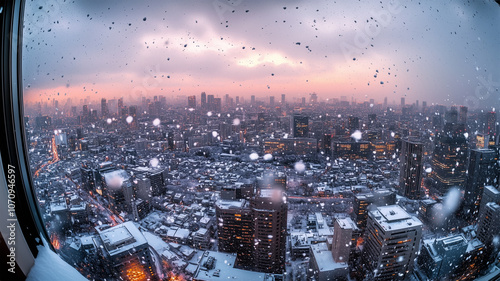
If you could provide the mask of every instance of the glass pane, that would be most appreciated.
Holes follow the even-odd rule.
[[[46,1],[26,1],[24,20],[23,57],[24,102],[30,165],[43,219],[57,253],[89,280],[163,280],[435,280],[443,278],[466,280],[500,274],[497,264],[500,226],[499,126],[496,110],[499,106],[500,69],[500,6],[495,1],[442,3],[422,2],[284,1]]]

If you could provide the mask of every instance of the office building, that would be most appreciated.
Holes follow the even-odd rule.
[[[283,191],[275,189],[261,189],[258,193],[250,202],[252,210],[254,225],[254,245],[253,258],[254,270],[269,273],[283,273],[285,269],[286,248],[287,208],[286,198]]]
[[[392,191],[388,189],[380,189],[367,193],[355,194],[354,198],[353,209],[352,217],[356,224],[359,229],[364,230],[366,226],[368,218],[368,207],[372,204],[375,206],[383,206],[392,205],[396,204],[396,194]]]
[[[413,200],[420,199],[421,195],[422,167],[423,147],[423,143],[413,139],[402,139],[402,147],[400,157],[400,171],[399,194]]]
[[[158,280],[155,269],[155,265],[150,252],[148,243],[143,235],[132,222],[127,222],[107,229],[98,227],[97,226],[98,236],[95,241],[102,256],[111,265],[107,269],[118,278],[122,280]]]
[[[109,115],[108,106],[105,98],[102,98],[101,101],[101,116],[103,117],[107,117]]]
[[[196,108],[196,96],[192,95],[190,96],[188,96],[188,108],[194,108],[192,109]]]
[[[434,186],[433,193],[444,196],[452,186],[457,186],[463,187],[466,177],[466,169],[468,142],[464,135],[465,131],[465,126],[451,123],[447,123],[442,131],[436,137],[435,146],[432,159],[432,172],[430,176],[434,181]]]
[[[398,205],[392,205],[388,206],[378,207],[374,210],[369,212],[368,218],[367,229],[365,236],[365,244],[363,250],[363,259],[366,266],[367,274],[375,280],[404,280],[409,277],[413,270],[413,264],[419,250],[420,242],[422,234],[422,223],[415,217],[411,216]]]
[[[220,199],[217,203],[216,213],[218,224],[219,251],[236,253],[238,258],[238,264],[244,268],[267,273],[276,273],[281,274],[285,268],[286,238],[287,208],[286,199],[282,190],[276,189],[262,189],[252,198],[248,201],[243,199],[237,200]]]
[[[253,258],[254,239],[253,238],[253,216],[252,211],[249,206],[249,202],[245,200],[230,200],[222,199],[217,202],[216,209],[216,214],[218,226],[218,248],[220,252],[237,253],[238,261],[246,267],[250,268],[252,264]]]
[[[355,223],[349,218],[337,218],[334,223],[334,233],[332,245],[332,253],[334,261],[338,263],[344,262],[345,263],[349,262],[351,253],[357,245],[357,238],[359,238],[359,230]]]
[[[470,149],[469,163],[465,187],[464,196],[463,213],[468,220],[475,220],[478,218],[479,208],[484,187],[490,185],[497,185],[498,163],[498,157],[494,150],[488,149]]]
[[[309,134],[309,118],[306,116],[297,115],[293,116],[293,137],[296,138],[307,138]]]
[[[477,235],[478,239],[486,245],[491,246],[494,241],[495,237],[497,237],[500,232],[500,205],[494,202],[486,203],[484,210],[481,210],[480,217],[477,230]]]
[[[205,92],[202,92],[201,95],[201,100],[200,98],[201,102],[200,100],[201,104],[201,108],[203,109],[207,109],[207,96]]]
[[[500,191],[496,188],[494,186],[488,185],[483,188],[483,192],[480,203],[479,212],[481,212],[485,207],[487,203],[493,202],[499,204],[500,204]]]
[[[426,275],[431,280],[440,280],[443,278],[448,277],[458,269],[462,262],[462,258],[467,250],[468,242],[462,234],[461,234],[435,239],[424,240],[422,244],[421,252],[417,260],[419,267]]]

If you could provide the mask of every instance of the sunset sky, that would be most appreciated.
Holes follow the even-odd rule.
[[[261,0],[169,1],[49,1],[26,1],[23,58],[25,100],[29,102],[67,99],[124,97],[130,101],[142,96],[165,95],[169,99],[177,96],[198,95],[203,91],[213,95],[249,96],[253,94],[261,98],[286,94],[290,100],[316,92],[321,100],[343,96],[361,101],[372,98],[381,103],[386,95],[390,103],[406,96],[407,104],[417,100],[448,105],[463,104],[480,101],[481,105],[493,107],[500,102],[500,6],[492,0],[480,1],[364,1],[268,1]]]

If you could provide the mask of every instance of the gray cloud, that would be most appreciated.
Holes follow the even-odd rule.
[[[467,97],[473,96],[483,80],[500,82],[500,57],[497,50],[500,43],[500,6],[493,1],[455,2],[412,1],[408,3],[361,1],[253,1],[245,0],[229,2],[225,0],[204,1],[93,1],[71,2],[38,0],[26,3],[23,69],[27,95],[40,95],[40,90],[63,86],[86,85],[87,90],[102,83],[110,83],[134,88],[149,83],[171,91],[180,88],[201,91],[214,85],[241,84],[248,92],[253,86],[260,95],[274,94],[273,90],[288,91],[292,96],[315,91],[323,98],[334,97],[341,95],[356,96],[361,100],[365,95],[379,99],[387,95],[391,101],[405,95],[409,101],[416,99],[445,104],[463,104]],[[486,105],[498,104],[498,91],[482,101]],[[213,90],[221,94],[236,88],[221,87]],[[252,62],[257,66],[247,67],[240,64]],[[297,83],[297,87],[283,85]],[[294,92],[295,87],[303,92]]]

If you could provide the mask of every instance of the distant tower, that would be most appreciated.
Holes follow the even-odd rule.
[[[256,102],[255,95],[251,95],[251,105],[255,105]]]
[[[105,98],[102,98],[101,101],[101,116],[103,117],[107,117],[109,112],[108,111],[107,102]]]
[[[384,99],[383,107],[384,109],[387,108],[388,103],[387,98],[386,96]]]
[[[403,108],[405,105],[405,99],[403,96],[401,99],[401,107]]]
[[[423,153],[423,143],[408,138],[402,140],[402,145],[400,157],[400,172],[399,191],[400,195],[404,196],[412,200],[416,200],[421,198],[422,163]]]
[[[207,109],[207,96],[205,92],[202,92],[201,95],[201,109]]]
[[[297,115],[296,114],[293,118],[293,137],[295,138],[299,137],[303,138],[308,137],[309,131],[309,121],[307,116]]]
[[[468,142],[464,135],[466,126],[447,123],[442,131],[437,134],[435,144],[432,160],[432,172],[430,176],[435,182],[435,191],[440,195],[445,195],[449,189],[454,186],[462,186],[465,181],[466,174],[467,156]]]
[[[362,257],[368,273],[373,273],[374,280],[404,280],[410,276],[412,272],[414,261],[417,255],[422,234],[422,223],[415,217],[411,216],[398,205],[392,205],[390,206],[378,207],[374,210],[369,212],[367,228],[365,239],[365,244]]]
[[[286,102],[286,98],[285,94],[282,94],[281,97],[281,102],[282,106],[284,106]]]
[[[490,138],[494,140],[496,135],[496,112],[487,112],[486,114],[485,127],[485,131],[484,129],[485,134],[489,134]]]
[[[196,108],[196,96],[192,95],[193,96],[188,96],[188,108]]]
[[[468,108],[465,106],[460,106],[459,119],[459,123],[466,124],[467,122],[467,116]]]
[[[270,96],[270,104],[269,102],[270,106],[270,107],[274,107],[275,105],[275,97],[274,96]]]

